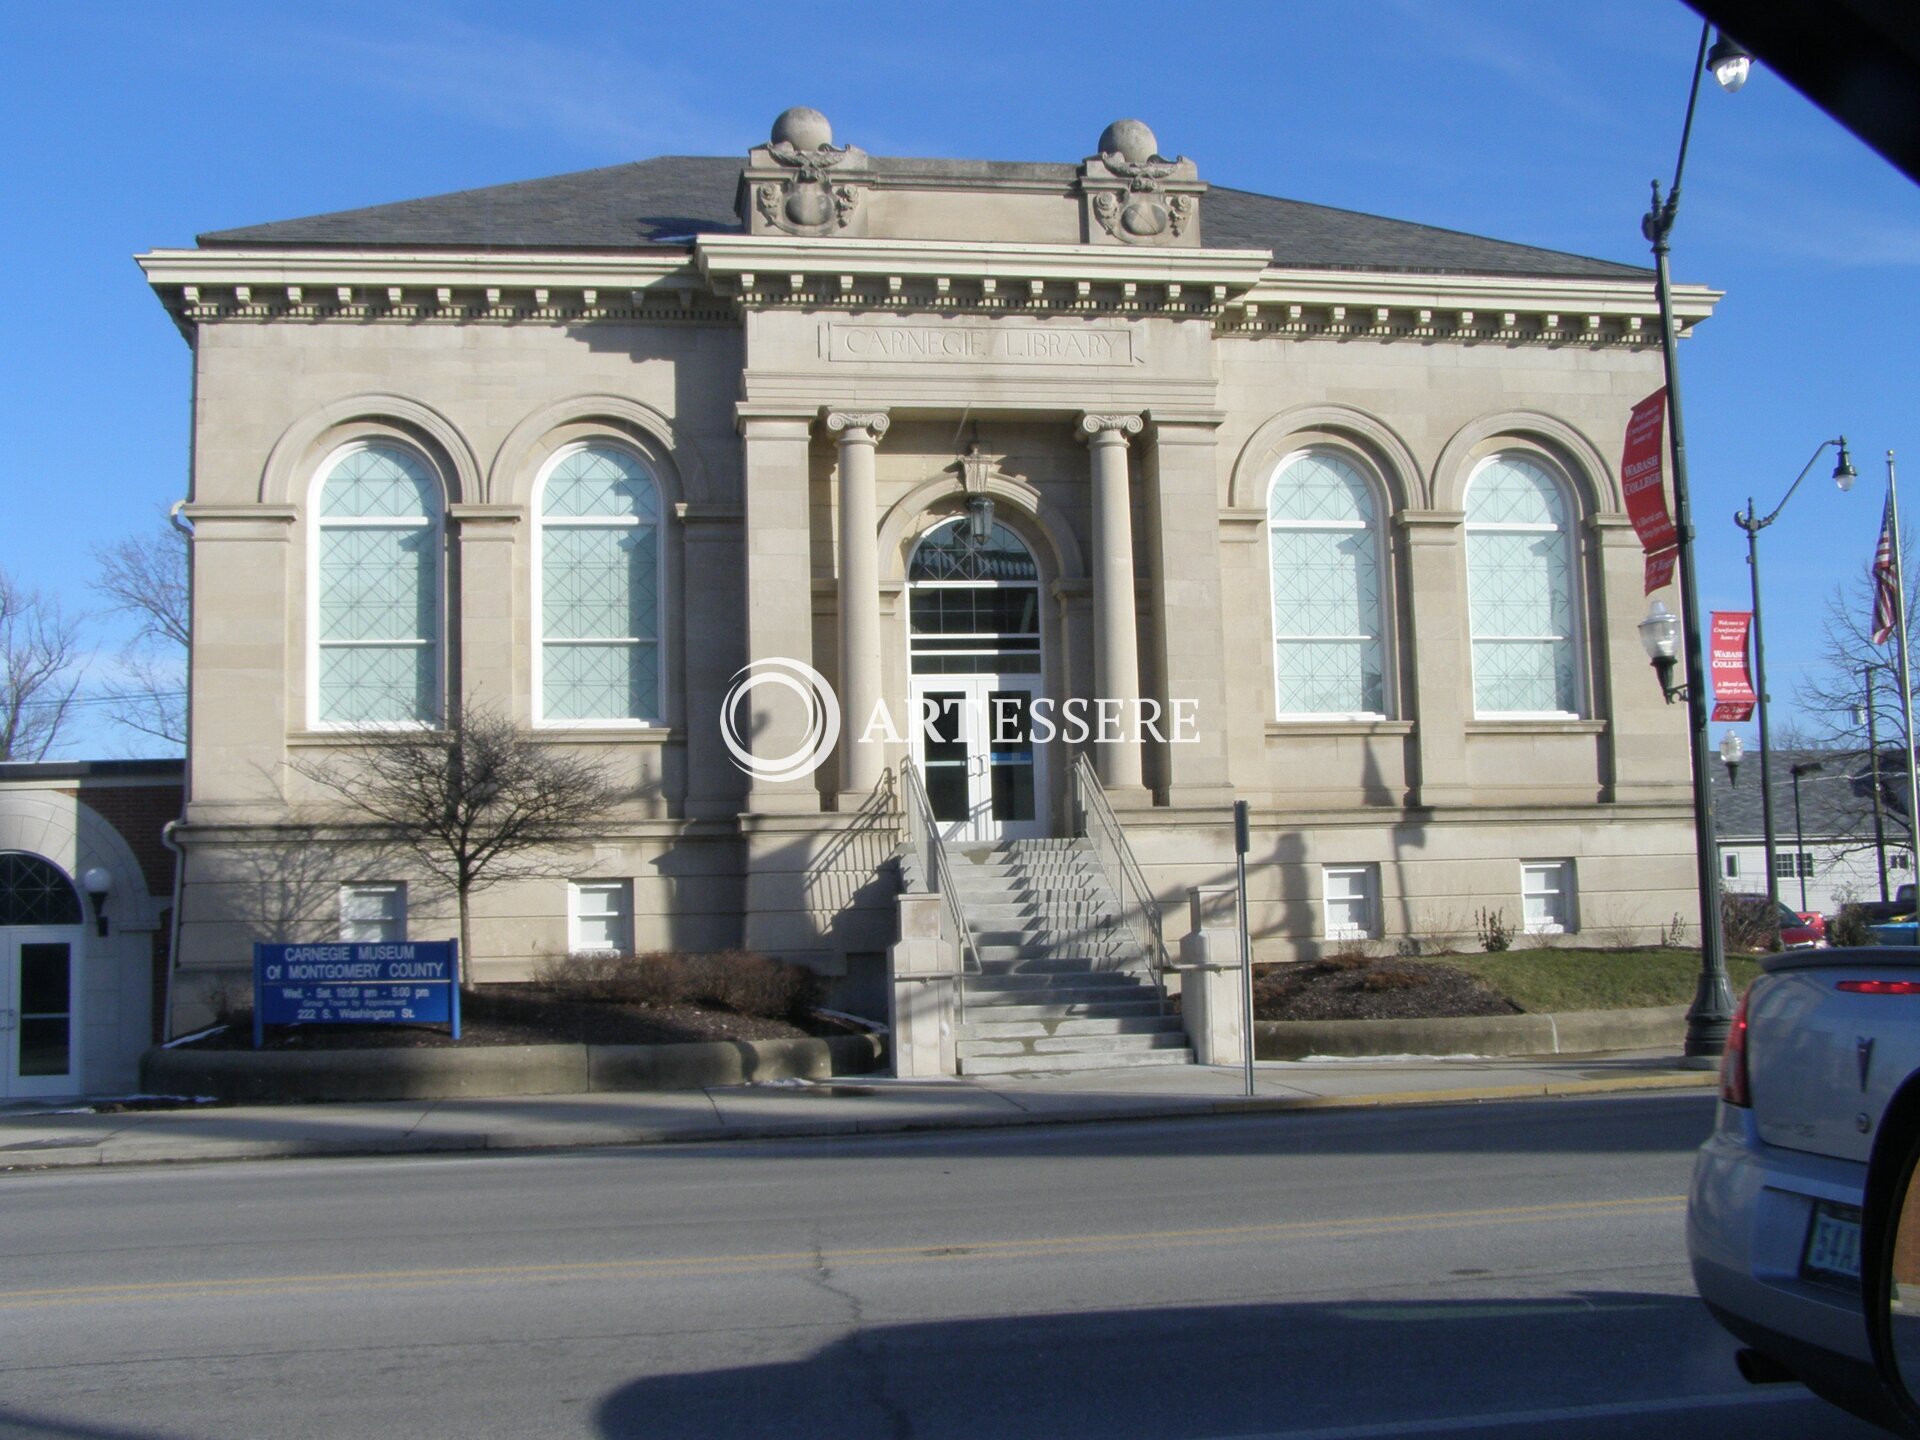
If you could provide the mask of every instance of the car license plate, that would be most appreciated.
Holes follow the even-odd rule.
[[[1856,1285],[1860,1277],[1860,1213],[1857,1208],[1816,1201],[1811,1219],[1801,1266],[1802,1275],[1807,1278]]]

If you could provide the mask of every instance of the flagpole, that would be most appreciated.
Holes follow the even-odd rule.
[[[1908,793],[1909,856],[1911,860],[1920,845],[1920,780],[1916,776],[1913,717],[1907,619],[1907,594],[1904,581],[1903,558],[1904,547],[1899,515],[1894,450],[1887,450],[1889,523],[1892,533],[1892,550],[1895,585],[1896,632],[1900,667],[1900,693],[1902,709]]]

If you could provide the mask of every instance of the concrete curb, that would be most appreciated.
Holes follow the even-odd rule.
[[[1354,1057],[1397,1055],[1472,1055],[1492,1057],[1538,1056],[1656,1048],[1679,1044],[1685,1036],[1686,1006],[1599,1011],[1426,1019],[1255,1022],[1256,1057],[1262,1060],[1302,1060],[1311,1056]]]
[[[1072,1111],[1045,1110],[935,1117],[916,1115],[846,1119],[801,1119],[713,1125],[608,1127],[597,1134],[556,1136],[529,1129],[411,1134],[349,1140],[315,1137],[209,1142],[201,1138],[185,1151],[162,1140],[131,1137],[107,1145],[70,1143],[0,1149],[0,1171],[136,1164],[189,1163],[288,1158],[472,1152],[515,1153],[654,1145],[825,1138],[926,1132],[1079,1125],[1349,1109],[1419,1107],[1526,1099],[1692,1090],[1717,1087],[1717,1075],[1709,1072],[1668,1072],[1576,1081],[1548,1081],[1464,1088],[1393,1091],[1356,1095],[1224,1097],[1179,1101],[1154,1098],[1111,1104],[1094,1103]]]
[[[871,1072],[885,1061],[884,1039],[876,1034],[817,1038],[624,1046],[559,1045],[474,1047],[459,1049],[382,1049],[299,1052],[269,1051],[149,1050],[141,1060],[141,1086],[149,1093],[211,1096],[222,1100],[276,1103],[505,1097],[578,1094],[605,1091],[685,1090],[789,1078],[820,1079]]]

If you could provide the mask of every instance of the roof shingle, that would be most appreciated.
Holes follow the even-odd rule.
[[[275,248],[603,250],[686,243],[696,234],[741,230],[734,204],[743,161],[730,157],[670,156],[650,160],[200,235],[199,244],[211,248]],[[1644,281],[1652,274],[1643,268],[1225,187],[1214,187],[1206,195],[1203,230],[1205,248],[1265,249],[1284,267]],[[1070,182],[1077,168],[1065,164],[950,161],[873,157],[872,168],[880,175],[1005,173]]]

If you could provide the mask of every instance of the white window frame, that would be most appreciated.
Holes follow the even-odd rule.
[[[1521,861],[1521,911],[1523,934],[1572,934],[1578,932],[1576,866],[1570,858]],[[1537,923],[1528,913],[1529,900],[1547,896],[1554,902],[1552,918]],[[1534,884],[1535,876],[1555,874],[1560,882],[1553,888],[1541,888]]]
[[[1392,515],[1389,492],[1371,466],[1355,454],[1335,446],[1311,445],[1287,453],[1274,465],[1263,492],[1266,577],[1268,581],[1269,663],[1272,669],[1272,705],[1277,722],[1384,721],[1398,713],[1394,593],[1394,580],[1386,534]],[[1276,627],[1276,603],[1273,591],[1273,536],[1275,529],[1351,531],[1362,528],[1345,522],[1287,522],[1277,525],[1272,518],[1272,492],[1288,468],[1300,460],[1318,455],[1335,458],[1355,469],[1370,490],[1375,507],[1375,523],[1370,528],[1380,589],[1377,620],[1382,670],[1382,711],[1314,712],[1289,711],[1281,709],[1278,649],[1281,639]],[[1312,637],[1324,639],[1365,637]]]
[[[568,952],[575,954],[628,954],[633,952],[634,937],[633,895],[631,879],[588,879],[568,882]],[[584,943],[582,921],[589,918],[598,919],[613,918],[625,933],[620,942],[610,946]],[[588,896],[612,895],[616,903],[611,910],[595,912],[590,916],[583,903]]]
[[[560,446],[543,465],[532,492],[531,509],[534,530],[531,563],[533,630],[532,684],[533,728],[541,730],[602,730],[655,731],[669,728],[671,704],[668,692],[669,594],[666,493],[657,465],[635,445],[616,436],[594,436]],[[656,637],[654,641],[657,716],[597,719],[555,719],[546,717],[544,678],[547,640],[544,610],[544,543],[546,526],[601,528],[641,524],[637,518],[601,517],[562,517],[550,521],[544,512],[545,490],[555,471],[570,456],[592,449],[616,450],[633,459],[647,475],[654,488],[656,518],[654,523]]]
[[[1806,850],[1776,848],[1774,856],[1774,876],[1775,880],[1790,879],[1815,879],[1816,865],[1814,853]]]
[[[1381,932],[1379,866],[1373,863],[1323,865],[1321,869],[1322,929],[1326,940],[1361,940],[1378,938]],[[1364,922],[1358,927],[1334,924],[1335,904],[1350,904],[1357,897],[1365,909]],[[1358,897],[1347,895],[1336,897],[1332,894],[1332,882],[1337,877],[1359,878],[1361,891]]]
[[[1727,879],[1739,879],[1741,874],[1741,856],[1739,852],[1728,851],[1723,853],[1723,877]]]
[[[344,943],[404,943],[408,937],[409,908],[407,883],[403,881],[358,881],[343,883],[339,888],[340,940]],[[375,897],[394,903],[383,906],[389,913],[374,917],[355,916],[351,912],[356,901]],[[371,924],[383,927],[383,933],[362,937],[351,933],[352,926]]]
[[[1472,486],[1489,466],[1509,458],[1521,458],[1538,467],[1558,487],[1565,521],[1564,533],[1569,567],[1569,633],[1565,638],[1571,652],[1573,697],[1577,708],[1570,710],[1517,711],[1481,710],[1473,659],[1477,638],[1472,625],[1472,534],[1476,533],[1555,533],[1539,525],[1504,522],[1473,522],[1470,517],[1462,520],[1462,565],[1466,580],[1466,652],[1470,699],[1475,719],[1510,720],[1580,720],[1589,708],[1587,650],[1584,616],[1583,550],[1580,541],[1581,513],[1576,490],[1563,470],[1546,456],[1531,449],[1510,447],[1486,456],[1475,464],[1462,493],[1463,513],[1469,517]],[[1502,636],[1505,640],[1528,639],[1555,641],[1561,636]]]
[[[435,729],[443,722],[446,710],[448,648],[446,643],[448,611],[445,519],[450,491],[440,467],[418,447],[382,434],[370,434],[335,447],[316,470],[308,490],[308,543],[306,547],[306,672],[308,677],[306,711],[308,729],[318,732],[391,731]],[[433,682],[428,721],[332,722],[321,718],[321,625],[320,610],[323,533],[324,529],[371,528],[394,529],[414,519],[431,528],[430,552],[433,563],[431,583],[434,597]],[[352,453],[381,447],[403,452],[422,466],[439,486],[439,508],[433,517],[324,517],[321,504],[322,490],[334,471]]]

